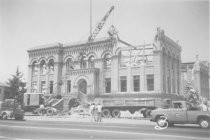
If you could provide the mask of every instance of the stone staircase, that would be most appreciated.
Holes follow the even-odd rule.
[[[63,102],[64,104],[63,99],[64,98],[60,99],[53,98],[49,100],[46,104],[46,106],[50,106],[57,109],[58,110],[63,110]]]

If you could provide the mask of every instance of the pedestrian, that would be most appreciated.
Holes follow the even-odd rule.
[[[41,104],[40,107],[40,111],[41,115],[44,115],[45,111],[45,109],[44,104]]]
[[[95,122],[95,115],[94,117],[95,113],[94,114],[95,110],[95,104],[93,102],[90,106],[89,110],[91,122],[93,122],[93,119]]]
[[[98,102],[97,109],[97,122],[101,122],[102,116],[102,105],[99,103]]]
[[[207,102],[205,101],[204,101],[200,104],[202,111],[207,111],[208,110],[207,106]]]

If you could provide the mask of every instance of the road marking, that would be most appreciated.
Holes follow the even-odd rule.
[[[192,137],[188,136],[180,136],[172,135],[168,135],[162,134],[164,135],[159,134],[143,133],[133,132],[115,131],[111,130],[113,131],[105,130],[93,130],[87,129],[89,130],[84,129],[80,129],[64,128],[59,128],[59,130],[72,131],[78,131],[82,132],[80,131],[93,132],[99,132],[112,133],[116,133],[125,134],[125,133],[129,135],[134,135],[132,134],[138,135],[142,136],[141,135],[153,136],[164,137],[179,138],[194,139],[198,140],[197,139],[199,138],[201,140],[209,140],[209,138]],[[4,125],[0,125],[0,126],[5,127],[19,128],[23,128],[25,129],[29,128],[34,129],[45,129],[58,130],[58,128],[54,128],[42,127],[35,127],[29,126],[31,127],[21,126],[16,126]]]

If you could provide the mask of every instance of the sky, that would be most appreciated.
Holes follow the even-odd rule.
[[[27,51],[30,48],[37,46],[59,42],[62,43],[69,43],[78,41],[87,40],[90,32],[90,0],[0,0],[0,82],[6,82],[16,71],[19,66],[19,70],[24,73],[24,77],[27,81],[29,59]],[[152,43],[157,27],[164,29],[166,35],[175,41],[178,41],[182,48],[181,56],[182,62],[190,62],[195,61],[195,56],[198,55],[200,60],[210,60],[209,55],[210,51],[209,46],[209,1],[195,0],[191,1],[167,0],[146,1],[142,0],[92,0],[92,27],[93,29],[102,18],[112,5],[116,7],[108,19],[103,28],[97,37],[99,38],[108,36],[107,32],[110,26],[113,25],[118,29],[120,38],[129,43],[135,45],[139,45],[144,43]]]

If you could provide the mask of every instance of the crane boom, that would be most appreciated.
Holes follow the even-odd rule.
[[[97,25],[95,29],[91,35],[89,36],[88,41],[89,42],[93,42],[95,38],[103,27],[106,21],[110,14],[114,9],[114,7],[113,5],[110,9],[102,19]]]

